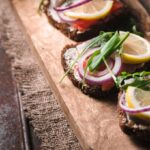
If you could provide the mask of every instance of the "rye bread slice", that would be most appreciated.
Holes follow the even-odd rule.
[[[120,127],[124,133],[127,133],[125,134],[129,135],[134,138],[139,140],[146,141],[150,142],[150,124],[143,124],[138,121],[138,123],[128,117],[128,116],[120,107],[118,103],[118,111],[119,123]],[[120,92],[118,98],[119,99],[122,93],[123,92]]]
[[[128,27],[129,26],[129,22],[131,22],[131,18],[133,19],[134,17],[135,22],[138,22],[138,18],[136,18],[126,6],[126,5],[121,9],[117,11],[112,14],[110,14],[106,17],[103,19],[99,20],[96,24],[92,26],[87,30],[83,32],[80,32],[78,29],[70,28],[70,25],[66,23],[61,23],[56,21],[52,16],[49,10],[51,5],[51,4],[50,0],[47,0],[47,2],[44,6],[43,8],[46,15],[49,21],[52,25],[58,29],[64,34],[71,39],[79,42],[82,41],[84,41],[92,38],[98,35],[100,31],[107,31],[124,30],[129,30],[129,28],[131,29],[131,27]],[[140,30],[142,28],[138,25],[137,25]],[[128,25],[127,23],[128,21]]]
[[[71,80],[73,84],[77,87],[85,94],[98,99],[101,98],[105,98],[111,96],[117,96],[117,92],[118,92],[117,88],[115,86],[111,89],[107,91],[102,91],[101,87],[99,86],[90,86],[86,84],[86,85],[82,87],[83,84],[81,80],[80,82],[74,75],[74,69],[71,69],[71,70],[68,74],[69,79]],[[77,55],[77,54],[72,48],[76,47],[78,45],[67,45],[63,50],[61,54],[61,62],[65,72],[68,70],[69,66],[69,62],[73,60],[72,55],[75,59]],[[65,55],[66,53],[70,53],[66,56]]]

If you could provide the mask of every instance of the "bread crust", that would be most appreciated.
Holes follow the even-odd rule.
[[[146,141],[150,141],[150,123],[149,125],[147,124],[148,125],[143,125],[139,123],[137,123],[127,117],[127,115],[120,107],[118,103],[118,111],[119,123],[120,127],[124,133],[128,134],[126,135],[130,135],[130,136],[139,140]],[[119,100],[122,93],[121,91],[118,95],[118,98]]]

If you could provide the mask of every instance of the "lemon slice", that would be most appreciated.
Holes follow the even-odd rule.
[[[123,51],[122,56],[123,62],[133,64],[143,63],[149,61],[150,61],[150,43],[145,39],[139,36],[134,34],[130,34],[130,35],[126,40],[123,45]],[[124,32],[119,32],[122,34],[124,34]]]
[[[91,20],[100,19],[104,17],[108,14],[109,14],[110,11],[113,5],[113,1],[111,0],[106,0],[108,1],[102,0],[93,0],[90,2],[75,8],[69,10],[65,12],[65,15],[72,18],[87,20]]]
[[[127,89],[125,97],[127,104],[129,108],[140,108],[148,106],[150,106],[150,91],[146,91],[139,88],[134,87],[130,86]],[[150,120],[150,112],[142,112],[144,113],[139,113],[135,115],[137,117],[143,119]]]

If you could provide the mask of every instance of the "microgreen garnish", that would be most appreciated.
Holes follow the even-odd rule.
[[[128,86],[132,86],[143,89],[143,90],[147,90],[150,91],[150,77],[147,76],[150,76],[150,71],[148,72],[144,71],[142,72],[138,72],[131,74],[132,73],[122,72],[121,75],[116,78],[117,84],[116,84],[118,88],[126,89]]]

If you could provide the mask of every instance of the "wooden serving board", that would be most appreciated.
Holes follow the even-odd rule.
[[[107,149],[116,150],[137,150],[137,148],[144,149],[140,144],[135,143],[127,136],[123,133],[119,127],[118,122],[116,106],[117,102],[112,99],[106,100],[96,100],[89,97],[85,95],[76,88],[73,85],[69,79],[66,77],[62,84],[59,84],[59,80],[64,73],[63,69],[61,65],[61,51],[65,45],[74,43],[49,24],[45,16],[46,15],[39,16],[37,11],[39,0],[12,0],[13,4],[22,23],[24,27],[24,31],[26,32],[29,43],[33,50],[34,54],[38,60],[40,65],[50,84],[59,102],[80,142],[83,148],[84,149],[88,150],[92,149],[97,150],[109,150]]]

